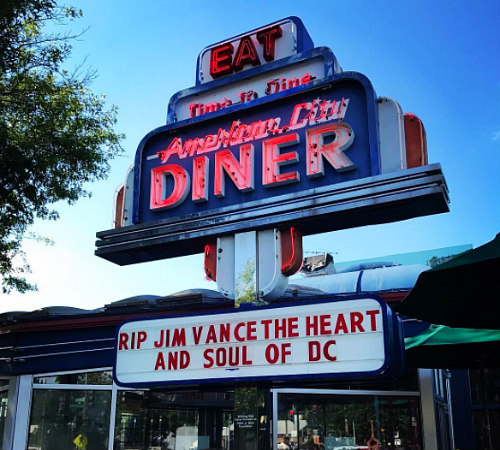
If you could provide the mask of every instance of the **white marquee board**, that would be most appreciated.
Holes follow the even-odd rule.
[[[116,360],[114,371],[115,380],[119,385],[130,386],[181,384],[197,384],[205,382],[226,382],[246,380],[279,379],[323,376],[376,374],[385,371],[388,358],[387,312],[382,302],[373,298],[357,298],[348,300],[307,303],[294,306],[268,307],[201,315],[129,321],[120,326],[117,333]]]

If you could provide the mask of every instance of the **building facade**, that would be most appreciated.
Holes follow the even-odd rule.
[[[232,310],[233,304],[215,291],[187,291],[166,297],[142,296],[115,302],[93,311],[57,307],[26,313],[2,314],[0,364],[2,378],[0,431],[3,435],[3,450],[54,450],[72,448],[92,450],[241,449],[254,448],[257,441],[259,449],[304,449],[387,448],[412,449],[453,448],[454,441],[448,372],[414,367],[408,362],[400,367],[400,376],[344,379],[323,379],[283,384],[265,381],[233,385],[226,383],[181,387],[124,388],[114,384],[112,370],[115,359],[117,327],[126,319],[135,318]],[[418,265],[402,266],[384,264],[350,268],[341,273],[301,279],[299,284],[290,286],[281,298],[273,302],[275,306],[312,301],[336,291],[336,298],[340,299],[347,294],[375,292],[390,306],[405,296],[425,266]],[[428,325],[405,318],[403,325],[406,337],[417,334]]]

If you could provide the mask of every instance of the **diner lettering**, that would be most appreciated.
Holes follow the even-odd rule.
[[[266,189],[285,184],[300,182],[300,174],[296,171],[286,171],[286,166],[299,161],[299,154],[296,150],[285,151],[299,143],[299,136],[296,130],[309,126],[306,131],[305,148],[306,176],[311,179],[325,176],[324,160],[335,170],[341,172],[357,168],[345,153],[354,140],[354,132],[351,126],[343,120],[350,100],[343,98],[339,101],[332,99],[315,99],[309,102],[298,103],[293,106],[288,123],[282,127],[281,117],[269,118],[249,123],[234,120],[228,130],[221,128],[214,134],[183,140],[178,135],[172,138],[166,149],[158,151],[156,156],[161,160],[161,165],[151,168],[150,203],[150,210],[157,211],[173,208],[182,204],[191,192],[191,201],[196,204],[209,201],[209,166],[211,162],[206,154],[215,152],[212,164],[214,164],[213,195],[218,198],[225,198],[225,181],[228,176],[240,192],[250,192],[254,190],[255,169],[254,164],[254,153],[260,148],[262,155],[262,184]],[[181,160],[192,157],[191,175],[185,167],[171,162],[172,156]],[[239,146],[239,157],[235,155],[228,147]],[[174,186],[169,190],[166,185]]]

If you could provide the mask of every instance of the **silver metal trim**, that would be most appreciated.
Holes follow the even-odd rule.
[[[107,391],[111,391],[114,385],[101,385],[79,384],[39,384],[33,383],[33,389],[40,390],[92,390]]]
[[[219,236],[252,230],[266,229],[293,224],[301,228],[304,235],[349,228],[357,226],[397,221],[425,215],[447,212],[449,199],[447,186],[439,164],[425,166],[328,186],[228,207],[206,212],[98,232],[95,255],[122,265],[203,252],[204,245],[210,240]]]
[[[59,346],[65,345],[80,344],[90,343],[103,342],[113,341],[114,343],[115,338],[101,338],[99,339],[92,339],[75,341],[63,342],[50,343],[33,345],[22,346],[10,347],[9,349],[17,351],[27,349],[34,349],[42,347]]]
[[[26,355],[10,358],[7,359],[14,362],[19,361],[17,362],[23,361],[27,359],[30,359],[51,356],[60,356],[69,354],[84,353],[101,351],[114,350],[114,347],[105,347],[107,348],[93,349],[79,350],[63,352],[53,353],[48,353],[33,355]]]

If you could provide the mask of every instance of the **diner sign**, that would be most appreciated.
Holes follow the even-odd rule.
[[[197,84],[205,83],[219,79],[293,55],[312,47],[312,41],[299,18],[293,16],[274,23],[210,46],[202,50],[198,58],[197,69]]]
[[[229,83],[218,84],[209,88],[197,86],[176,93],[169,101],[169,122],[178,122],[229,108],[247,104],[257,99],[267,98],[272,95],[285,92],[297,87],[306,85],[315,80],[323,79],[330,72],[334,70],[329,68],[334,65],[336,61],[331,53],[324,49],[305,53],[314,55],[273,70],[260,71],[252,76],[247,76]]]
[[[220,238],[250,231],[295,228],[304,236],[366,225],[386,223],[449,211],[446,183],[439,164],[406,169],[403,159],[404,139],[398,116],[390,116],[397,126],[379,128],[388,121],[378,112],[386,103],[379,103],[369,78],[359,73],[342,71],[330,49],[315,46],[299,18],[290,17],[209,46],[199,55],[195,86],[179,91],[170,99],[167,115],[167,124],[151,131],[141,140],[135,155],[133,179],[124,189],[126,201],[116,217],[126,217],[126,226],[98,232],[95,255],[123,265],[202,253],[208,245]],[[396,151],[392,151],[388,143],[396,142]],[[382,168],[396,168],[385,172]]]
[[[219,210],[228,206],[246,208],[251,201],[268,201],[273,197],[286,195],[293,196],[300,192],[372,176],[379,174],[379,152],[377,134],[374,93],[368,80],[361,75],[351,73],[301,93],[186,126],[167,125],[148,135],[137,152],[135,171],[140,173],[140,189],[135,190],[134,205],[134,223],[142,223],[196,213]]]
[[[186,317],[186,315],[124,322],[117,331],[116,356],[114,375],[116,383],[122,386],[193,384],[205,382],[232,382],[268,379],[307,378],[381,375],[386,372],[390,366],[389,342],[392,336],[390,312],[383,301],[375,297],[367,297],[346,300],[311,302],[290,306],[252,308],[241,312],[231,311]]]

